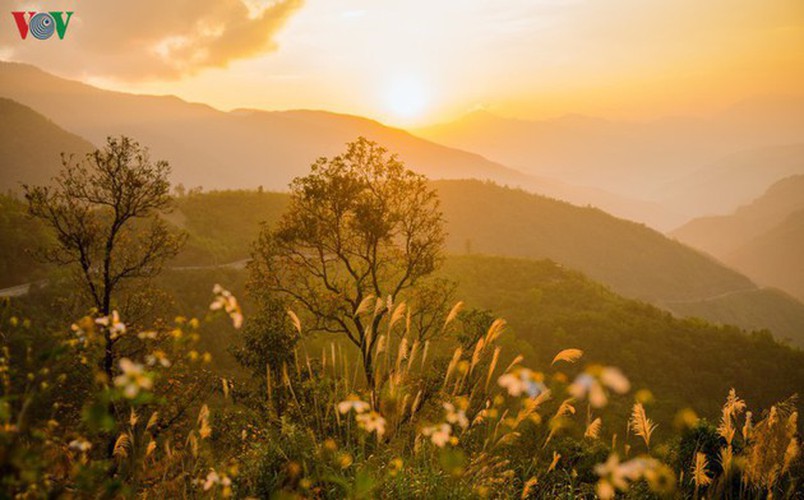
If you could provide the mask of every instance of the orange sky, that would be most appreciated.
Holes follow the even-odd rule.
[[[169,93],[225,109],[252,107],[269,109],[314,108],[364,115],[395,125],[416,126],[446,120],[481,106],[507,116],[536,118],[571,113],[638,118],[674,113],[703,113],[753,95],[804,93],[804,3],[800,0],[464,0],[459,1],[407,0],[197,0],[114,2],[102,0],[2,1],[13,10],[67,8],[77,13],[65,41],[24,42],[7,28],[0,32],[0,57],[29,62],[66,77],[76,77],[103,87],[142,93]]]

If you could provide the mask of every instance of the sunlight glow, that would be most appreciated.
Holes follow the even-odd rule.
[[[422,79],[411,76],[394,78],[388,87],[385,96],[386,105],[390,112],[398,118],[406,120],[412,120],[421,117],[427,110],[431,100],[431,91]]]

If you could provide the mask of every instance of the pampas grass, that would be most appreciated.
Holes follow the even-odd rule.
[[[572,348],[570,349],[565,349],[559,352],[554,358],[551,365],[555,365],[558,361],[564,361],[570,363],[574,363],[583,356],[583,351],[579,349]]]
[[[641,437],[644,442],[647,449],[649,450],[651,437],[657,426],[652,420],[647,417],[644,407],[642,403],[636,402],[633,407],[631,417],[629,421],[629,426],[636,436]]]

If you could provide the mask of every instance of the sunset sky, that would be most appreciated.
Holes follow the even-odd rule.
[[[225,109],[248,107],[269,109],[312,108],[363,115],[399,126],[418,126],[450,119],[482,107],[507,116],[534,118],[580,113],[611,117],[643,118],[673,113],[703,113],[754,95],[804,93],[804,3],[800,0],[473,0],[451,1],[417,0],[279,0],[179,0],[175,1],[43,0],[37,2],[2,0],[3,10],[74,10],[75,16],[64,40],[20,40],[11,16],[6,12],[0,33],[0,58],[33,63],[45,70],[107,88],[140,93],[172,94]]]

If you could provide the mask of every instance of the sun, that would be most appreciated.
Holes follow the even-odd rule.
[[[400,121],[410,122],[420,118],[427,112],[431,99],[430,90],[427,84],[420,78],[413,76],[395,77],[387,87],[385,94],[385,105],[394,118]]]

